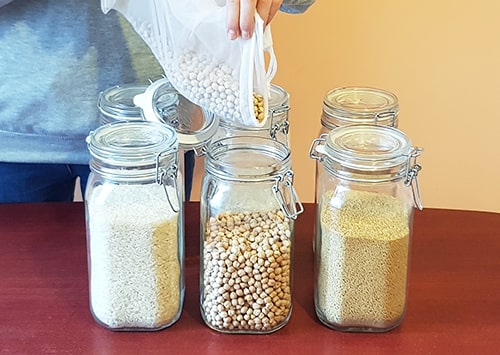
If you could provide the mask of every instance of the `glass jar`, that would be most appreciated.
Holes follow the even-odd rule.
[[[351,124],[375,124],[394,127],[397,128],[398,124],[399,105],[397,96],[391,92],[377,88],[363,87],[340,87],[331,90],[326,94],[323,100],[323,110],[321,120],[321,129],[320,134],[327,133],[334,128]]]
[[[104,125],[89,134],[87,141],[91,156],[90,165],[91,170],[85,195],[90,301],[92,315],[98,323],[112,330],[158,330],[170,326],[180,317],[184,295],[183,266],[184,255],[183,238],[182,178],[178,166],[178,145],[175,131],[167,126],[150,122],[120,122]]]
[[[290,107],[289,104],[289,94],[282,88],[273,84],[270,86],[269,107],[269,112],[268,119],[265,125],[261,127],[242,126],[234,125],[234,123],[220,120],[218,130],[212,140],[216,140],[227,137],[236,136],[259,136],[274,139],[286,145],[289,145],[289,140],[288,136],[289,128],[289,122],[288,115]]]
[[[400,131],[392,127],[372,125],[351,125],[337,128],[315,140],[311,147],[310,156],[319,161],[317,181],[317,219],[315,235],[315,307],[318,318],[327,326],[340,331],[383,332],[395,328],[402,322],[406,310],[409,257],[414,205],[422,209],[416,177],[421,167],[415,162],[422,149],[412,147],[409,139]]]
[[[227,138],[211,143],[205,151],[205,175],[202,182],[201,203],[201,258],[200,285],[202,318],[209,327],[222,333],[270,333],[283,327],[290,317],[292,306],[292,256],[294,228],[294,220],[303,210],[293,186],[290,151],[285,145],[269,138],[245,136]]]
[[[126,84],[111,87],[100,93],[98,100],[98,107],[100,111],[101,124],[105,124],[120,121],[143,120],[141,108],[134,104],[134,98],[135,96],[144,92],[148,87],[148,85],[140,84]]]

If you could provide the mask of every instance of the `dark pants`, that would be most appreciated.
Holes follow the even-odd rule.
[[[88,165],[60,164],[4,163],[0,163],[0,203],[4,203],[73,201],[76,181],[79,176],[82,194],[84,197],[88,177],[90,170]],[[189,200],[191,192],[195,160],[194,151],[189,151],[185,153],[184,164],[184,177],[185,199]]]

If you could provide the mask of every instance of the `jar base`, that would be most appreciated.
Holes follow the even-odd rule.
[[[333,330],[342,332],[361,333],[385,333],[395,329],[402,323],[402,319],[397,320],[399,321],[389,323],[389,324],[382,326],[374,326],[354,324],[355,323],[347,324],[335,324],[323,319],[318,315],[318,318],[322,324]]]

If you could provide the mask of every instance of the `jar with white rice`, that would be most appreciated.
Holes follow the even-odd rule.
[[[351,125],[337,128],[315,140],[311,147],[310,156],[319,161],[316,181],[317,185],[317,219],[314,242],[315,256],[315,278],[314,297],[316,314],[322,323],[334,330],[360,332],[385,332],[398,326],[404,318],[407,300],[408,271],[414,206],[422,208],[416,177],[421,167],[415,162],[422,150],[411,146],[410,141],[404,133],[392,127],[372,125]]]
[[[222,333],[244,333],[263,334],[276,331],[284,326],[290,318],[292,307],[292,259],[294,220],[303,210],[293,185],[290,150],[283,144],[269,138],[245,136],[219,139],[205,148],[205,175],[202,182],[201,203],[201,269],[200,276],[201,310],[204,321],[211,328]]]
[[[141,121],[137,122],[117,122],[102,126],[90,133],[87,142],[91,156],[90,165],[91,171],[85,196],[90,306],[92,315],[98,323],[111,330],[145,331],[163,329],[175,323],[180,316],[184,297],[183,264],[184,257],[183,234],[182,175],[178,168],[179,161],[177,137],[173,128],[157,123]]]

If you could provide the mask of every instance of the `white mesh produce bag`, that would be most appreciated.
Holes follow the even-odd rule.
[[[262,126],[266,124],[268,109],[269,87],[277,69],[276,58],[274,54],[270,26],[264,27],[263,21],[256,13],[256,26],[252,38],[247,40],[239,39],[230,41],[226,32],[226,5],[218,5],[221,0],[101,0],[102,11],[106,13],[113,9],[120,11],[151,49],[172,85],[184,96],[194,103],[215,114],[225,121],[246,126]],[[262,96],[264,107],[264,118],[257,121],[254,110],[254,93]],[[265,56],[266,51],[269,56],[267,68]]]

